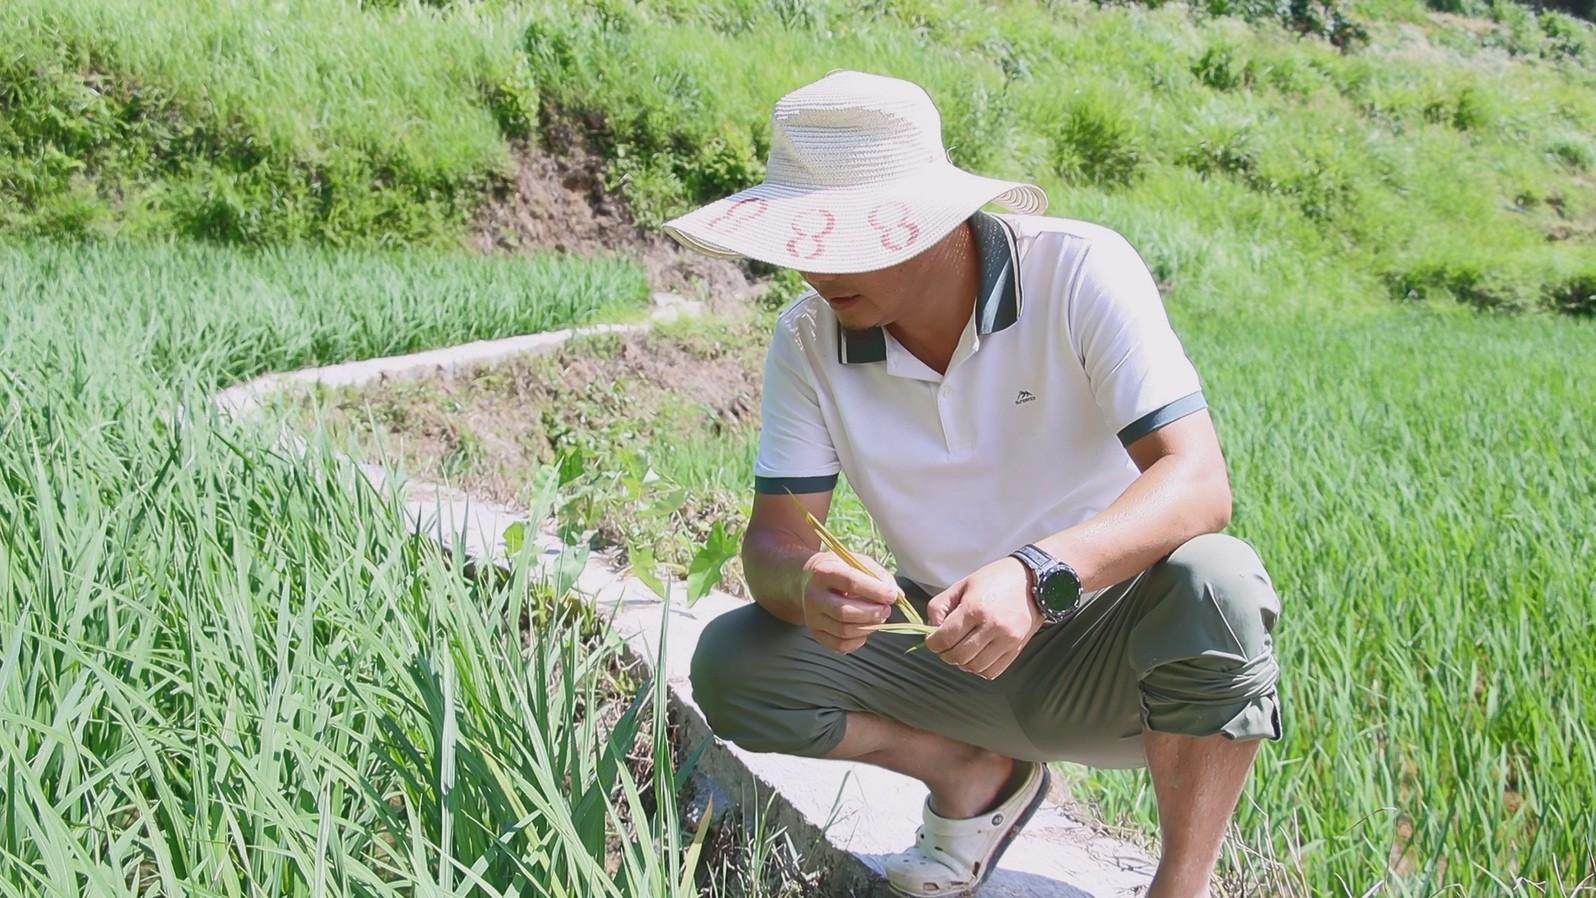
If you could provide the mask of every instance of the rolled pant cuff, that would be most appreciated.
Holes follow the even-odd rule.
[[[1222,734],[1233,740],[1269,739],[1276,742],[1283,736],[1277,694],[1272,692],[1243,700],[1218,703],[1159,701],[1143,696],[1143,720],[1145,728],[1154,732],[1196,736]]]
[[[1279,668],[1270,652],[1244,661],[1214,656],[1176,661],[1151,670],[1141,681],[1143,723],[1148,730],[1197,736],[1223,734],[1234,740],[1265,739],[1276,740],[1282,738],[1277,687]]]

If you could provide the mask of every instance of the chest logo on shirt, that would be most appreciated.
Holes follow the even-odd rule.
[[[1035,401],[1038,397],[1029,390],[1021,389],[1018,393],[1014,402],[1016,406]]]

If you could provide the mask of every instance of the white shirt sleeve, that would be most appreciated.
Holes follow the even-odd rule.
[[[789,489],[794,493],[830,491],[835,485],[840,467],[838,456],[823,417],[811,370],[802,345],[786,317],[777,320],[764,365],[760,432],[754,468],[756,492],[780,493]]]
[[[1113,234],[1094,240],[1087,252],[1068,306],[1069,343],[1086,374],[1093,396],[1106,422],[1125,445],[1181,417],[1206,407],[1198,375],[1170,324],[1150,270],[1131,245],[1121,235]]]

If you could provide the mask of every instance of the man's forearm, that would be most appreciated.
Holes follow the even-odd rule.
[[[804,566],[816,552],[795,535],[784,531],[758,530],[748,532],[743,543],[741,554],[745,578],[755,601],[776,617],[789,623],[800,625],[804,623],[803,598],[805,583]]]
[[[1188,540],[1201,534],[1222,530],[1229,522],[1233,503],[1223,468],[1178,455],[1169,455],[1155,461],[1106,509],[1083,522],[1037,542],[1040,547],[1074,567],[1081,578],[1083,589],[1089,591],[1116,584],[1152,566]]]

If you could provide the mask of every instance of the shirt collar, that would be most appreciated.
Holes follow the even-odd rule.
[[[1015,323],[1023,305],[1015,238],[1010,226],[995,215],[978,210],[969,218],[978,250],[980,273],[980,286],[974,311],[977,336],[1003,330]],[[838,322],[839,361],[846,365],[884,361],[887,356],[885,331],[880,326],[856,331],[844,328]]]

